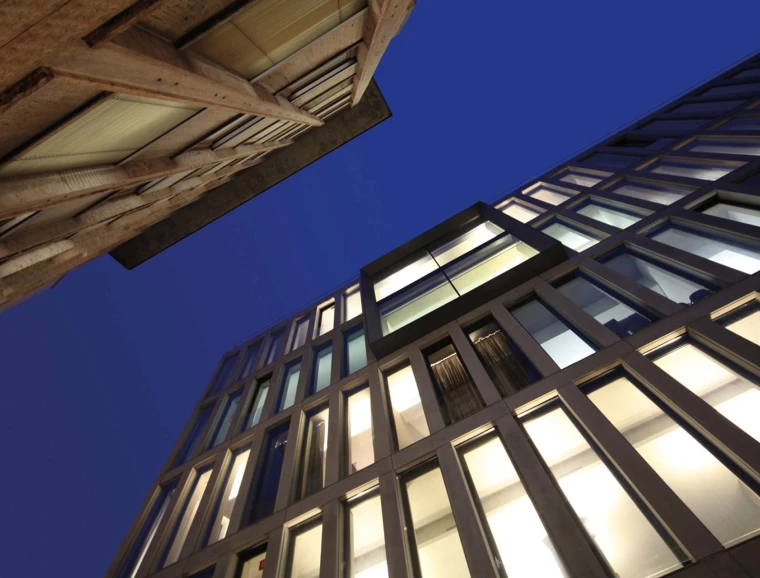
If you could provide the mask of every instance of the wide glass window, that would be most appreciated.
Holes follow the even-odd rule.
[[[290,348],[291,352],[299,348],[305,344],[308,337],[309,317],[307,316],[296,321],[294,326],[292,340]]]
[[[239,355],[234,355],[224,360],[223,364],[216,376],[211,389],[208,394],[209,396],[215,394],[226,386],[231,376]]]
[[[332,366],[332,341],[328,343],[316,350],[314,354],[311,389],[312,393],[318,392],[330,385]]]
[[[508,338],[492,318],[488,317],[476,325],[465,330],[487,372],[501,394],[505,397],[513,394],[541,378],[540,374],[513,342]]]
[[[268,432],[262,450],[262,456],[258,465],[255,480],[255,486],[252,499],[249,505],[248,523],[252,523],[264,518],[273,513],[288,440],[289,422],[284,423]]]
[[[688,277],[682,273],[678,273],[641,257],[628,251],[615,251],[600,261],[606,266],[647,288],[660,294],[674,302],[686,306],[693,304],[714,292],[716,288]]]
[[[720,201],[706,208],[701,210],[702,213],[733,221],[739,222],[760,227],[760,209]]]
[[[619,578],[649,578],[661,576],[682,566],[679,559],[619,481],[560,407],[548,406],[524,422],[524,427],[536,448],[551,472],[569,503],[604,557]]]
[[[287,563],[287,571],[284,575],[290,578],[318,578],[320,570],[322,539],[322,523],[320,519],[303,525],[291,531],[289,553]]]
[[[752,274],[760,270],[760,250],[737,241],[720,238],[702,231],[697,232],[680,226],[668,225],[655,231],[649,235],[653,239],[664,244],[683,250],[698,256],[743,272],[748,274]]]
[[[345,368],[344,375],[350,375],[366,366],[367,362],[367,358],[365,336],[363,327],[360,327],[345,334]]]
[[[499,438],[493,433],[466,446],[461,452],[472,492],[479,502],[485,519],[484,526],[489,530],[492,543],[496,546],[501,564],[509,578],[569,578],[556,551]]]
[[[615,194],[642,200],[663,205],[669,205],[677,201],[686,196],[695,190],[691,188],[677,185],[663,184],[626,178],[621,180],[607,191]]]
[[[542,212],[537,209],[533,209],[516,202],[510,202],[500,208],[505,214],[521,222],[526,223],[541,215]]]
[[[264,366],[268,365],[280,358],[283,352],[286,335],[286,328],[283,328],[271,334]]]
[[[350,578],[387,578],[388,573],[380,495],[375,491],[369,494],[364,494],[347,504],[348,550],[346,559],[347,563],[346,576]]]
[[[250,455],[250,448],[243,448],[233,453],[231,465],[227,474],[219,500],[215,507],[215,513],[213,516],[213,521],[209,529],[206,545],[209,545],[224,538],[227,534],[228,529],[232,514],[240,489],[246,465]]]
[[[285,369],[280,388],[278,404],[277,403],[278,411],[282,411],[294,405],[301,368],[301,360],[299,359],[287,365]]]
[[[297,499],[303,498],[323,488],[325,483],[326,472],[329,416],[329,407],[325,404],[311,411],[306,414],[304,435],[301,459],[301,470],[297,490]]]
[[[760,346],[760,305],[756,299],[751,302],[732,312],[728,315],[720,318],[719,322],[728,330]]]
[[[719,179],[741,166],[744,163],[727,163],[716,161],[705,160],[662,158],[646,166],[644,170],[651,173],[670,175],[710,181],[714,181]]]
[[[214,448],[225,440],[231,426],[240,402],[243,390],[239,389],[227,397],[222,413],[218,420],[216,427],[212,436],[208,448]]]
[[[733,85],[714,87],[699,95],[701,97],[729,96],[754,94],[760,92],[760,84],[736,84],[738,85]]]
[[[566,367],[594,353],[595,349],[557,317],[553,312],[536,298],[510,311],[519,323],[524,327],[561,369]]]
[[[597,321],[609,329],[619,337],[624,338],[632,334],[651,323],[651,319],[622,302],[581,275],[578,275],[557,287],[560,292],[577,306],[593,317]]]
[[[393,417],[393,421],[398,449],[402,449],[423,438],[430,434],[421,402],[419,391],[410,364],[390,371],[385,374]]]
[[[760,441],[760,421],[757,417],[760,413],[760,388],[754,383],[724,362],[689,340],[680,339],[674,346],[668,347],[664,353],[655,355],[654,362],[671,376],[691,391],[703,399],[725,417],[758,441]]]
[[[239,578],[262,578],[266,559],[266,543],[245,552],[240,555],[240,571]]]
[[[655,120],[637,129],[644,132],[664,132],[677,134],[695,130],[709,122],[704,119],[681,119],[677,120]]]
[[[213,578],[214,574],[216,570],[216,566],[211,566],[201,571],[191,575],[187,578]]]
[[[453,516],[440,469],[437,465],[428,465],[412,471],[404,476],[403,483],[411,527],[410,536],[411,549],[415,556],[420,578],[461,578],[470,576],[458,531]]]
[[[239,374],[237,380],[245,379],[255,368],[261,348],[262,342],[260,341],[251,345],[246,350],[244,360]]]
[[[425,352],[427,362],[430,369],[433,381],[444,418],[447,424],[455,422],[475,413],[483,407],[483,403],[471,378],[452,343],[448,339]]]
[[[541,229],[542,232],[560,241],[563,245],[580,253],[586,249],[598,243],[598,239],[594,237],[590,234],[579,229],[555,221]]]
[[[242,424],[242,430],[245,430],[258,424],[261,418],[269,389],[270,382],[268,377],[257,384],[256,388],[256,392],[251,401]]]
[[[348,474],[353,474],[374,462],[373,429],[370,392],[369,387],[365,385],[361,389],[351,392],[346,399],[348,431]]]
[[[178,519],[167,548],[162,565],[163,568],[174,563],[178,560],[205,491],[212,472],[212,468],[208,467],[197,471],[189,493],[181,514]]]
[[[552,205],[559,205],[573,197],[578,192],[568,189],[564,189],[556,188],[542,183],[524,191],[523,194]]]
[[[213,403],[200,409],[192,428],[187,437],[180,451],[177,455],[174,461],[174,467],[178,466],[186,462],[194,453],[200,441],[202,435],[210,418],[214,408]]]
[[[604,380],[601,385],[587,396],[626,438],[647,462],[726,547],[756,534],[760,528],[760,498],[693,436],[665,413],[622,372],[615,372]]]
[[[561,181],[586,187],[592,187],[611,175],[611,173],[594,172],[573,168],[567,168],[556,177]]]
[[[622,170],[641,160],[641,157],[630,155],[623,155],[603,153],[594,153],[578,164],[585,167],[594,168],[615,172]]]
[[[718,138],[698,137],[685,145],[683,149],[690,152],[743,155],[760,156],[760,139],[752,138]]]
[[[743,131],[760,132],[760,117],[738,117],[730,120],[719,127],[720,130],[737,131]]]
[[[320,336],[330,331],[334,328],[335,320],[335,304],[331,304],[320,309],[318,313],[318,327],[317,336]]]
[[[362,313],[362,306],[359,286],[349,291],[344,296],[344,310],[343,321],[346,322],[356,317]]]
[[[634,224],[642,219],[642,216],[637,214],[612,208],[595,202],[587,202],[578,207],[574,208],[574,211],[580,214],[606,224],[620,229],[624,229]]]
[[[707,102],[684,104],[671,111],[673,113],[706,113],[713,112],[718,113],[726,111],[736,107],[745,101],[739,100],[732,100],[730,101]]]

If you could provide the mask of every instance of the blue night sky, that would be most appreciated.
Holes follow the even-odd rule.
[[[47,576],[102,576],[221,355],[236,343],[357,275],[360,267],[476,201],[493,199],[759,48],[757,31],[760,3],[680,1],[596,2],[456,2],[452,0],[420,0],[405,29],[392,43],[375,76],[395,116],[325,158],[130,272],[106,255],[73,272],[54,288],[0,316],[2,458],[6,467],[0,481],[2,576],[31,578]]]

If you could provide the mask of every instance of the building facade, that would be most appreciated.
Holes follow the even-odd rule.
[[[435,577],[760,578],[760,122],[760,58],[753,57],[492,204],[478,203],[360,270],[359,279],[225,354],[109,569],[108,578],[176,577],[239,578]]]

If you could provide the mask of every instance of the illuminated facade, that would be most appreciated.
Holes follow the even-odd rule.
[[[760,113],[760,58],[753,57],[491,205],[480,202],[363,268],[356,283],[343,287],[225,355],[107,573],[114,578],[203,576],[208,578],[473,577],[543,578],[760,577]]]

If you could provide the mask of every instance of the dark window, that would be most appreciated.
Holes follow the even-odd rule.
[[[282,328],[271,335],[266,357],[264,365],[269,365],[278,359],[282,354],[284,345],[286,328]]]
[[[191,575],[189,578],[213,578],[215,571],[215,565],[205,569],[197,573]]]
[[[219,418],[213,435],[210,441],[209,448],[213,448],[224,441],[230,428],[240,402],[243,389],[239,390],[229,395],[226,400],[222,414]]]
[[[297,499],[303,498],[323,488],[325,484],[329,415],[329,408],[327,403],[307,412],[305,420],[305,428],[301,458],[300,479],[296,494]]]
[[[683,104],[670,112],[674,113],[708,113],[713,112],[718,113],[726,111],[736,107],[745,101],[739,100],[734,100],[730,101],[708,102]]]
[[[578,164],[583,167],[600,169],[605,170],[617,171],[628,167],[640,161],[642,157],[627,155],[623,155],[600,153],[595,153],[588,157]]]
[[[346,333],[344,338],[345,342],[345,353],[344,357],[345,361],[344,375],[349,375],[365,367],[367,363],[367,359],[365,337],[364,331],[362,326]]]
[[[246,412],[246,416],[242,421],[241,430],[246,430],[258,424],[261,418],[269,389],[270,385],[270,376],[257,382],[256,392],[252,399]]]
[[[446,339],[427,350],[425,354],[439,401],[447,424],[453,423],[473,414],[483,407],[483,403],[471,378],[450,340]]]
[[[248,518],[249,524],[269,516],[274,510],[288,439],[289,421],[269,431],[264,442],[262,457],[258,465],[254,489],[249,507]]]
[[[296,350],[305,344],[308,337],[309,317],[307,316],[296,321],[294,328],[290,351]]]
[[[193,454],[200,440],[202,434],[211,416],[214,406],[212,403],[200,409],[193,426],[174,462],[174,467],[178,466],[187,461]]]
[[[236,354],[224,360],[222,366],[217,374],[211,389],[208,395],[210,396],[215,394],[226,386],[231,376],[239,355]]]
[[[244,552],[239,555],[239,564],[236,578],[258,578],[262,576],[266,561],[266,555],[267,545],[265,543]]]
[[[261,341],[249,346],[246,351],[243,363],[237,380],[240,380],[246,377],[255,369],[257,360],[259,355],[262,343]]]

